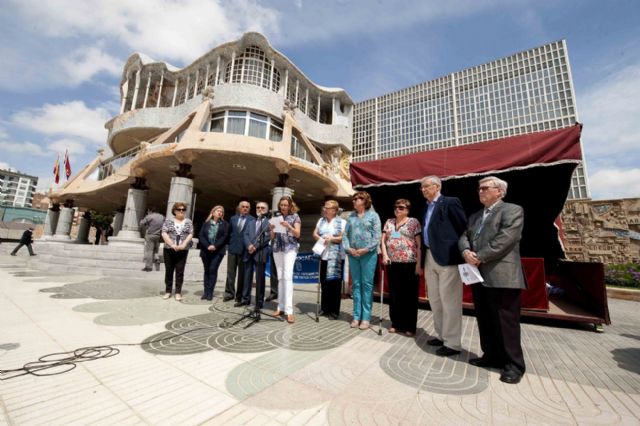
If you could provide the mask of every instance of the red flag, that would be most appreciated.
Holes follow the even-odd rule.
[[[68,180],[71,174],[71,169],[70,160],[68,154],[68,150],[65,151],[65,155],[64,162],[66,179]]]
[[[59,183],[60,175],[59,155],[58,153],[58,155],[53,168],[54,180],[54,181],[57,185]]]

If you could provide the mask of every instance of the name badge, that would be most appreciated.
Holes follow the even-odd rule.
[[[401,238],[401,233],[399,231],[395,231],[391,233],[391,238],[396,238],[394,239]]]

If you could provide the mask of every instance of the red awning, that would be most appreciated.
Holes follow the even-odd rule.
[[[564,163],[577,163],[581,161],[580,135],[582,126],[578,124],[571,127],[557,130],[534,133],[461,146],[423,152],[393,158],[350,164],[352,186],[361,188],[382,185],[394,185],[415,182],[428,175],[436,175],[442,179],[446,179],[488,174],[532,167]]]

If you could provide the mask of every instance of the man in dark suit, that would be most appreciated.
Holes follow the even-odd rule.
[[[36,255],[33,251],[32,247],[33,239],[33,233],[34,227],[30,227],[24,231],[21,237],[19,244],[14,249],[11,253],[12,256],[16,256],[17,252],[21,247],[26,245],[29,252],[30,256],[34,256]]]
[[[255,310],[259,311],[263,308],[265,293],[265,274],[266,264],[271,254],[270,245],[270,231],[269,222],[267,214],[269,208],[267,203],[263,202],[256,202],[256,213],[257,219],[253,222],[253,226],[245,226],[244,234],[245,244],[247,248],[246,254],[245,273],[247,276],[245,280],[245,284],[250,290],[253,276],[253,269],[255,266],[256,295],[255,298]]]
[[[486,207],[469,218],[469,227],[459,240],[459,249],[467,263],[478,267],[485,282],[472,285],[473,297],[483,356],[469,361],[473,366],[502,368],[500,381],[512,384],[518,383],[525,372],[525,365],[521,343],[520,318],[520,307],[521,289],[526,288],[519,251],[519,247],[524,221],[524,212],[520,206],[501,201],[507,192],[507,182],[495,177],[491,176],[479,180],[479,200]]]
[[[243,199],[238,205],[236,214],[230,218],[230,224],[231,228],[227,259],[227,280],[226,280],[224,301],[228,301],[235,298],[236,302],[234,306],[249,305],[250,290],[244,291],[245,277],[245,264],[244,260],[246,249],[243,233],[245,226],[251,225],[254,219],[250,214],[250,203]],[[237,276],[237,284],[234,290],[234,283],[235,285]]]
[[[459,354],[461,349],[462,311],[462,299],[463,287],[457,267],[463,260],[458,250],[458,240],[465,230],[467,225],[465,212],[459,199],[455,197],[448,197],[441,194],[441,180],[436,176],[427,176],[421,180],[421,190],[427,202],[423,217],[423,240],[422,261],[427,287],[428,297],[434,321],[435,337],[426,342],[432,346],[441,346],[435,353],[440,356],[450,356]]]

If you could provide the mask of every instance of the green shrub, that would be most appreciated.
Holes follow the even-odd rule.
[[[605,284],[610,285],[625,287],[640,288],[640,265],[629,263],[627,264],[613,264],[605,266]]]

